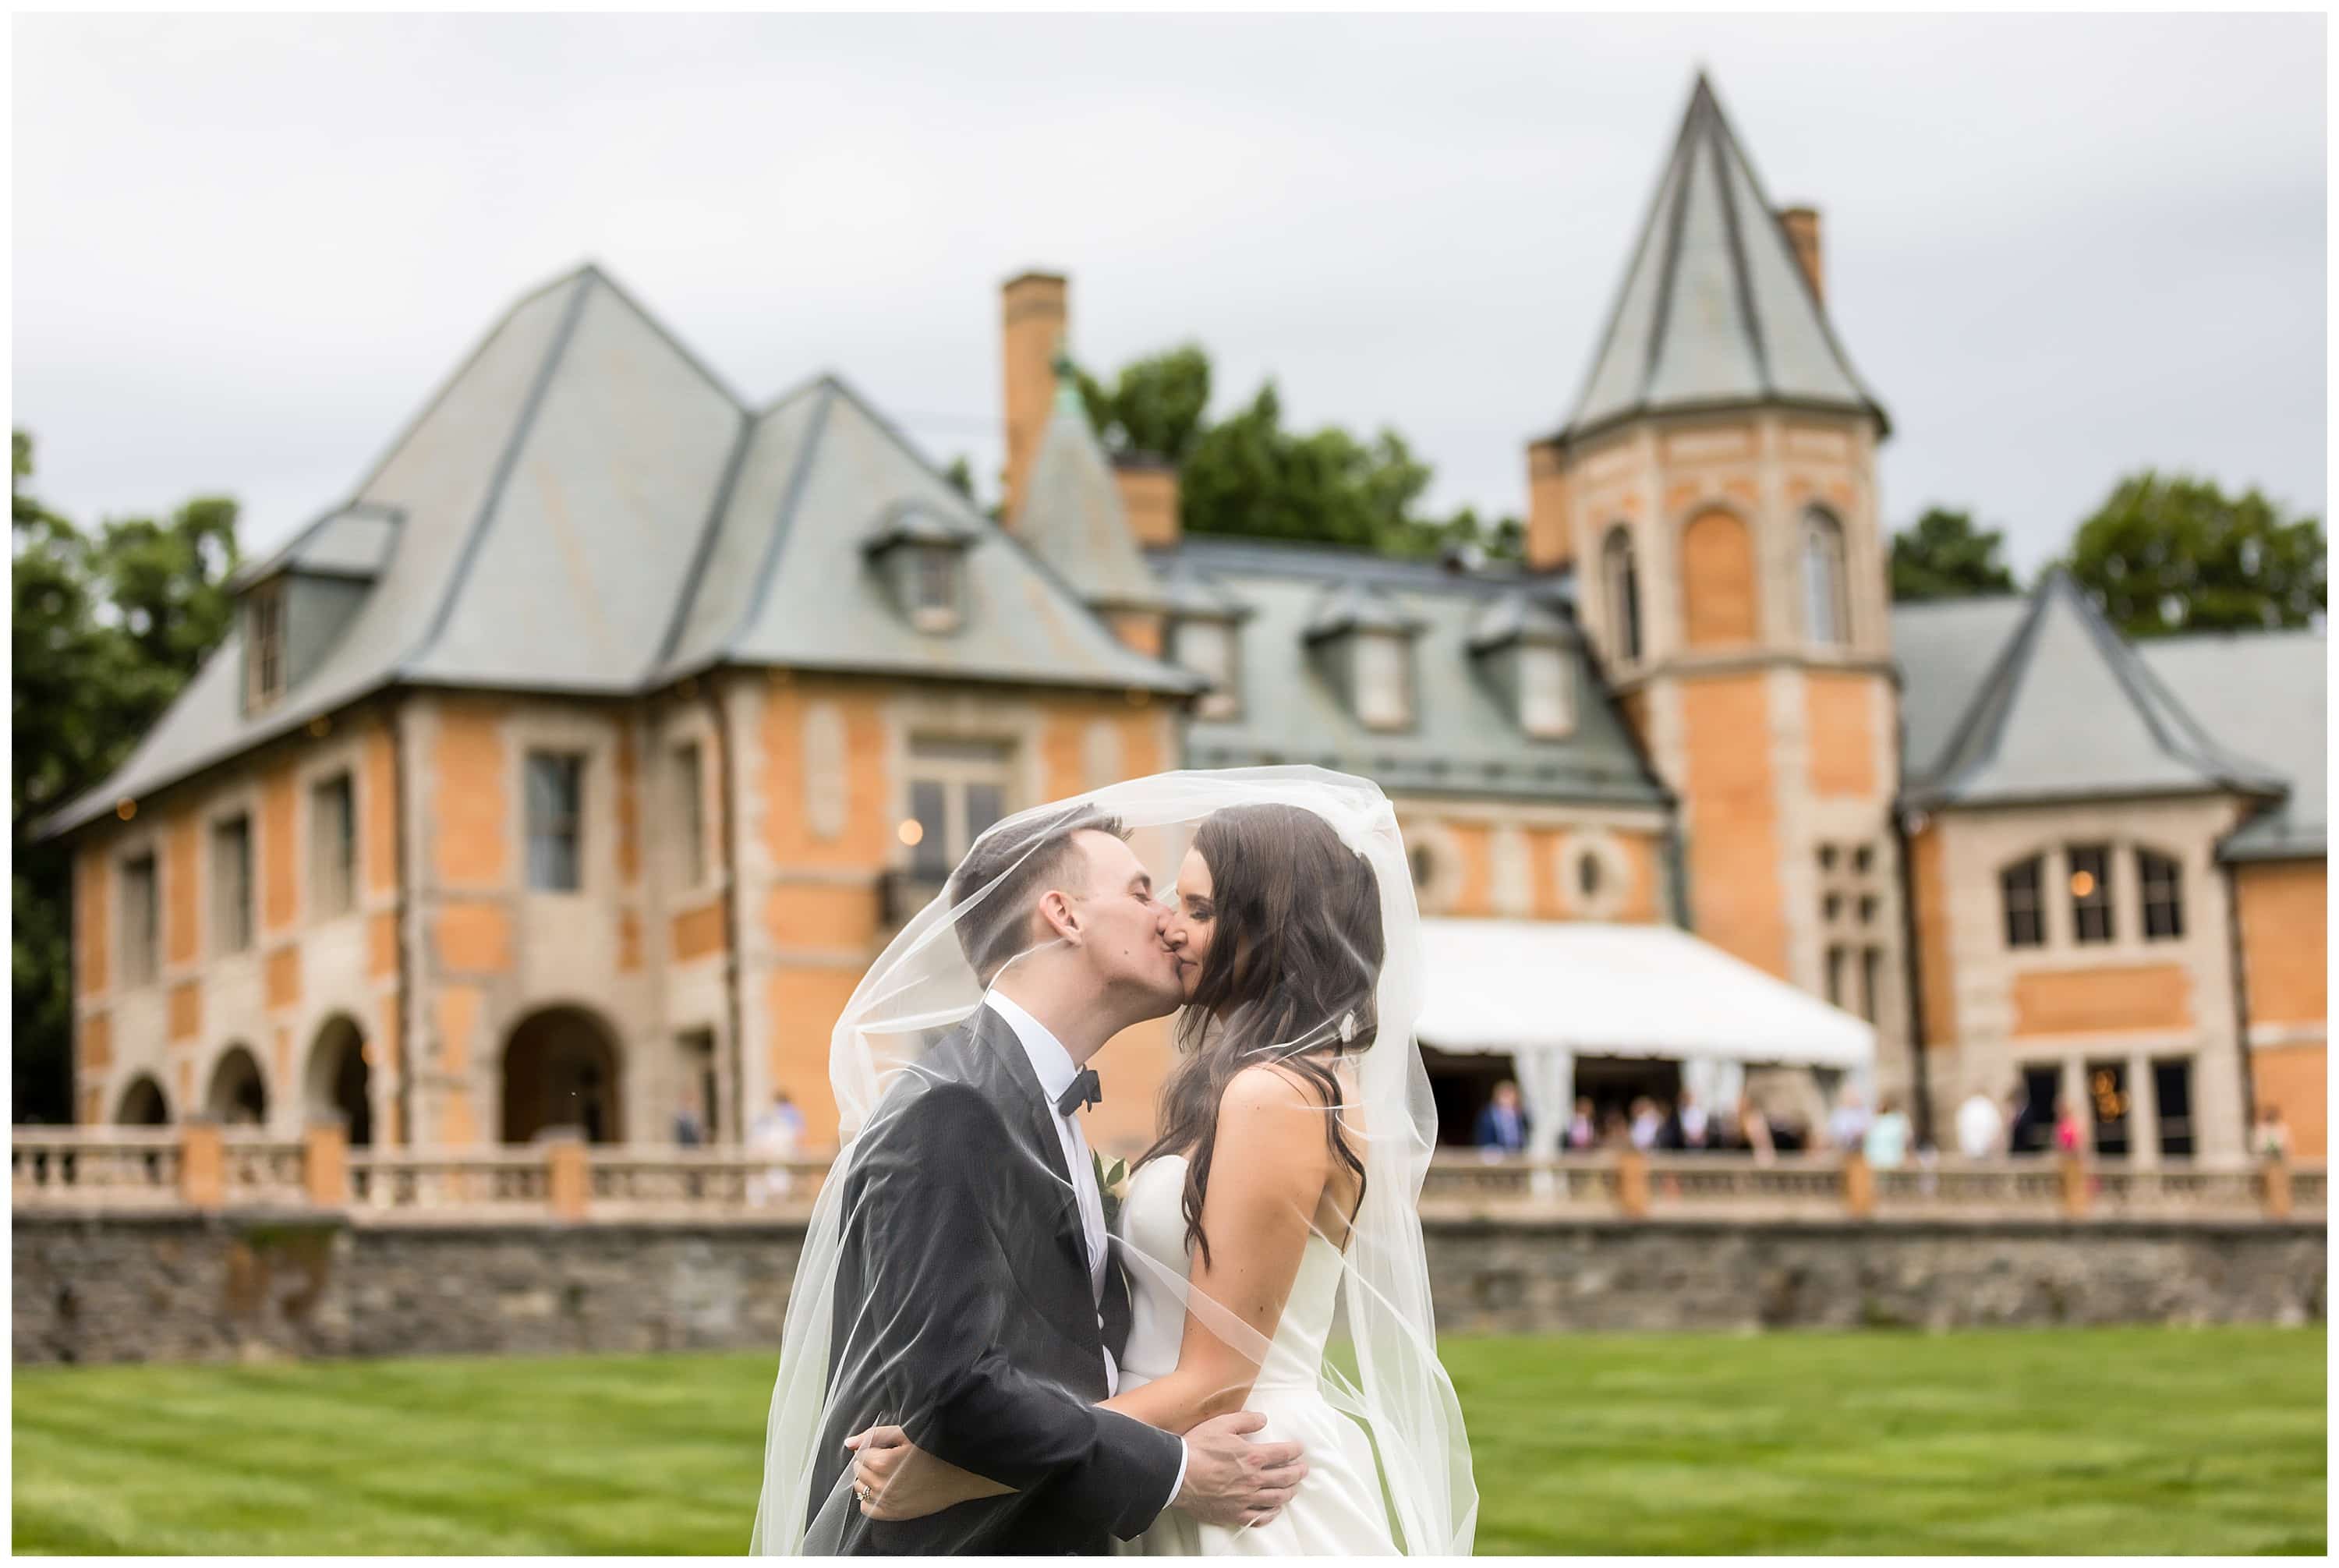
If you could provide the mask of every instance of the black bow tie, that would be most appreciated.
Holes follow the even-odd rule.
[[[1070,1086],[1057,1099],[1055,1103],[1060,1114],[1068,1117],[1083,1106],[1101,1103],[1100,1083],[1098,1073],[1093,1069],[1082,1069],[1075,1076]]]

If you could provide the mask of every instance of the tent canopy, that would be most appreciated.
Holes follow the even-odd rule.
[[[1611,1056],[1818,1066],[1862,1071],[1875,1060],[1875,1030],[1864,1021],[1677,928],[1663,925],[1428,918],[1422,921],[1426,962],[1425,1000],[1416,1031],[1421,1043],[1449,1052],[1515,1053],[1538,1048],[1580,1056]]]

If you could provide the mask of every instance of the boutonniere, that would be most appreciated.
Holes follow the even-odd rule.
[[[1126,1160],[1117,1157],[1108,1164],[1100,1153],[1092,1150],[1092,1159],[1106,1228],[1110,1231],[1114,1228],[1125,1198],[1129,1171]]]

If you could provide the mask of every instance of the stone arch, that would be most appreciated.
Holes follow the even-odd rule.
[[[573,1129],[591,1143],[615,1143],[623,1139],[623,1052],[616,1031],[597,1012],[585,1007],[564,1004],[541,1008],[524,1016],[508,1034],[501,1064],[501,1138],[506,1144],[528,1144],[552,1129]]]
[[[1836,516],[1826,508],[1813,504],[1803,515],[1799,561],[1805,636],[1810,643],[1829,646],[1847,645],[1851,639],[1851,616],[1844,529]]]
[[[138,1126],[166,1126],[171,1119],[167,1097],[160,1083],[151,1075],[142,1073],[133,1079],[125,1087],[118,1102],[114,1120],[117,1125]]]
[[[336,1012],[320,1027],[311,1047],[303,1088],[303,1105],[309,1116],[315,1119],[341,1118],[350,1148],[370,1147],[372,1141],[371,1050],[360,1026],[347,1014]]]
[[[1747,646],[1757,640],[1758,596],[1752,530],[1737,512],[1712,507],[1692,517],[1680,537],[1683,643],[1691,648]]]
[[[265,1126],[270,1100],[265,1077],[256,1055],[241,1042],[230,1045],[213,1065],[205,1098],[205,1112],[212,1120],[224,1126]]]
[[[1619,523],[1611,527],[1604,540],[1601,557],[1602,588],[1612,650],[1620,665],[1635,662],[1642,656],[1643,643],[1641,595],[1635,553],[1628,525]]]

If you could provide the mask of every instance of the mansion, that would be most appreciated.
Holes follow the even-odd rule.
[[[665,1142],[685,1109],[728,1142],[785,1090],[820,1142],[836,1127],[826,1071],[832,1025],[866,966],[989,822],[1034,804],[1159,770],[1308,762],[1375,778],[1396,802],[1425,912],[1438,919],[1677,928],[1872,1029],[1875,1090],[1912,1105],[1946,1145],[1954,1106],[1975,1090],[2078,1106],[2103,1155],[2237,1158],[2256,1104],[2282,1105],[2298,1156],[2323,1156],[2325,1060],[2324,635],[2319,630],[2126,642],[2060,574],[2024,596],[1893,606],[1875,464],[1891,421],[1830,323],[1818,213],[1772,206],[1708,84],[1699,81],[1572,407],[1525,410],[1525,562],[1419,561],[1181,532],[1175,468],[1105,453],[1056,365],[1071,331],[1067,279],[1029,272],[1003,285],[1004,521],[988,518],[870,401],[835,374],[751,405],[592,265],[539,287],[495,323],[347,498],[237,577],[237,626],[115,775],[47,824],[74,842],[75,1114],[85,1123],[346,1119],[353,1142],[458,1149],[577,1126],[591,1139]],[[1100,1142],[1141,1140],[1169,1057],[1166,1022],[1114,1049]],[[1426,1046],[1449,1133],[1506,1067]],[[1601,1098],[1667,1089],[1661,1065],[1584,1056],[1571,1083]]]

